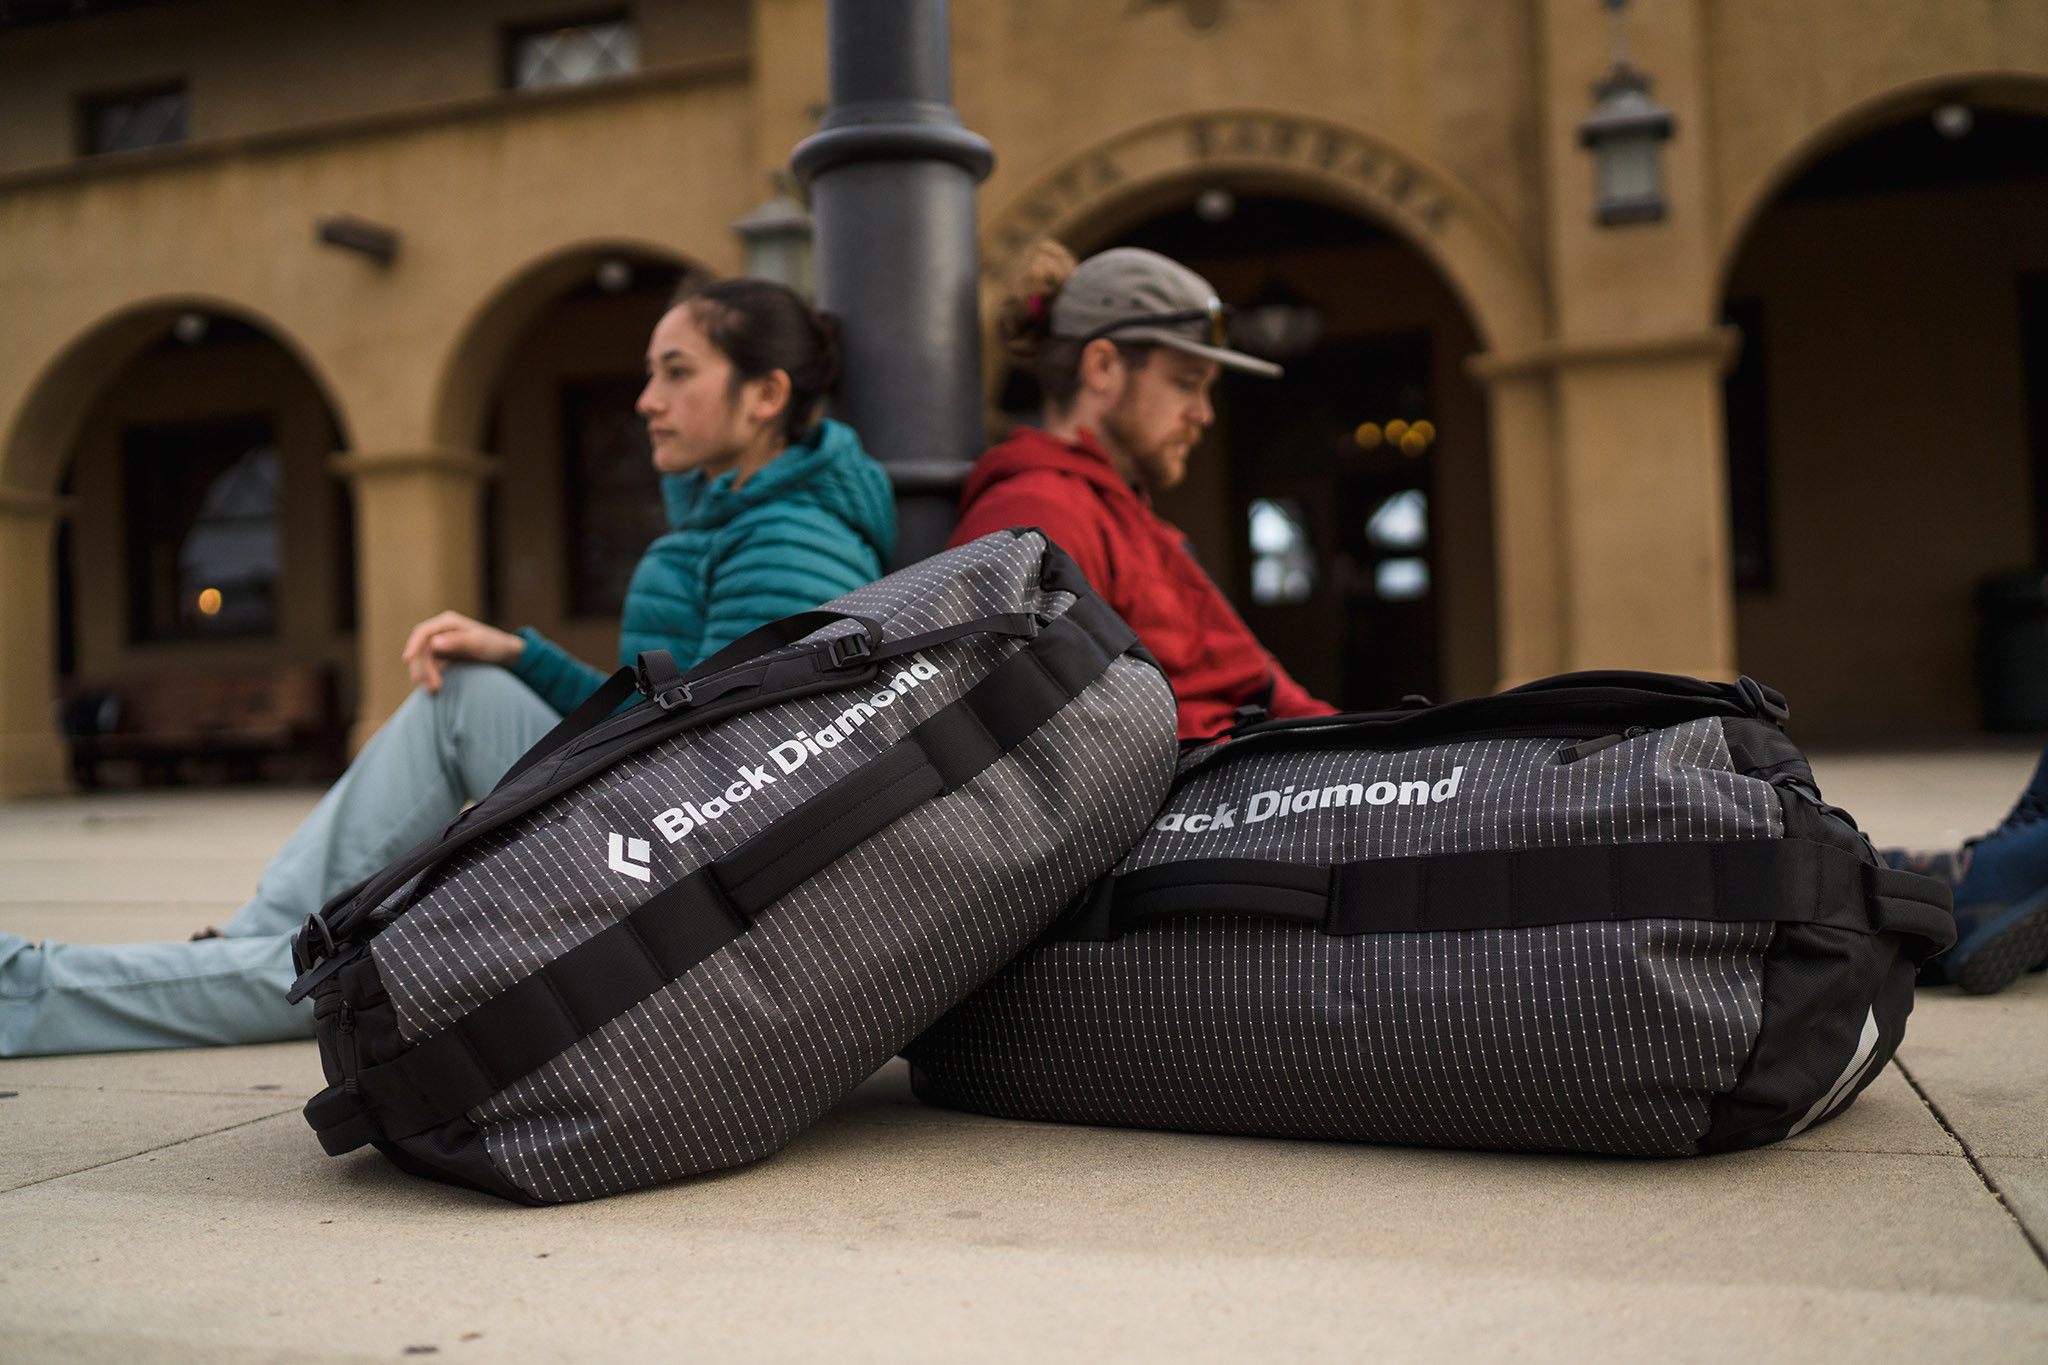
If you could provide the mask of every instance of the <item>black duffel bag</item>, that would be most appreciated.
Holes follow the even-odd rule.
[[[1032,949],[942,1019],[908,1049],[916,1094],[941,1105],[1005,1116],[1202,1131],[1496,1148],[1676,1155],[1773,1142],[1843,1109],[1895,1052],[1912,1004],[1915,966],[1955,936],[1947,886],[1884,867],[1847,815],[1822,800],[1806,760],[1782,732],[1783,698],[1747,679],[1733,686],[1650,673],[1569,674],[1482,699],[1400,711],[1254,724],[1186,755],[1164,809],[1135,849]]]
[[[1176,706],[1163,674],[1070,561],[1039,532],[989,535],[748,637],[684,675],[661,653],[640,656],[518,762],[498,788],[444,831],[311,918],[299,937],[297,998],[312,995],[328,1087],[305,1108],[330,1154],[372,1143],[403,1168],[531,1203],[584,1199],[747,1161],[776,1151],[1041,932],[1140,835],[1172,780]]]

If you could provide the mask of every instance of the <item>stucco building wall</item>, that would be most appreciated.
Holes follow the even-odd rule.
[[[989,299],[1019,247],[1046,232],[1087,248],[1211,185],[1332,206],[1395,236],[1402,248],[1347,257],[1331,307],[1391,270],[1397,293],[1455,300],[1461,382],[1440,385],[1459,415],[1446,445],[1445,675],[1459,692],[1572,667],[1630,665],[1719,674],[1748,665],[1812,696],[1827,729],[1967,725],[1972,710],[1957,596],[1975,573],[2029,554],[2023,522],[1972,499],[2025,500],[2010,382],[1975,415],[1989,475],[1922,498],[1946,544],[1933,576],[1858,565],[1860,527],[1813,511],[1843,449],[1876,439],[1832,405],[1855,400],[1844,373],[1887,374],[1887,403],[1922,391],[1874,336],[1833,349],[1812,338],[1870,323],[1853,300],[1797,294],[1821,228],[1769,215],[1770,198],[1816,157],[1876,126],[1954,97],[2048,110],[2048,9],[1983,0],[1638,0],[1626,17],[1629,53],[1677,119],[1663,162],[1670,211],[1661,223],[1604,229],[1593,222],[1593,163],[1576,136],[1612,50],[1607,14],[1590,0],[1207,0],[1203,3],[963,0],[952,7],[955,103],[999,158],[979,198]],[[286,7],[245,0],[189,0],[0,31],[0,576],[18,589],[0,600],[0,792],[47,788],[62,770],[46,707],[57,686],[52,551],[63,517],[82,543],[109,524],[92,467],[124,412],[108,388],[181,310],[204,309],[257,326],[295,363],[346,439],[325,468],[355,499],[358,622],[348,645],[360,733],[395,706],[406,684],[389,662],[410,624],[437,608],[484,606],[485,488],[497,481],[499,515],[530,525],[549,452],[503,394],[510,367],[567,365],[516,353],[533,322],[609,253],[635,253],[733,271],[743,258],[731,225],[770,194],[769,177],[813,125],[826,91],[824,0],[645,0],[631,4],[643,69],[608,83],[545,92],[500,91],[507,26],[579,16],[528,0],[328,0]],[[1812,523],[1812,538],[1786,533],[1788,588],[1768,601],[1732,589],[1720,382],[1739,341],[1719,321],[1741,257],[1739,286],[1791,289],[1772,353],[1783,515]],[[78,98],[173,77],[190,82],[191,141],[105,159],[74,156]],[[1870,651],[1850,627],[1807,624],[1830,565],[1871,598],[1908,603],[1897,624],[1927,668],[1887,707],[1843,688]],[[500,530],[499,608],[553,623],[601,660],[603,626],[550,615],[551,554]],[[347,212],[397,231],[398,257],[388,266],[314,241],[316,221]],[[170,655],[111,641],[104,621],[79,621],[91,664],[125,668]],[[1914,287],[1989,310],[1975,283],[1925,273]],[[1867,245],[1926,255],[1911,210]],[[274,655],[339,649],[333,632],[275,642]],[[1234,512],[1194,513],[1221,538]],[[310,569],[289,590],[327,595]]]

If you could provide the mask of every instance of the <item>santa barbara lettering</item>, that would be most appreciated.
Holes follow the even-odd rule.
[[[653,817],[654,826],[670,844],[726,815],[735,806],[779,780],[800,770],[810,759],[836,747],[883,710],[938,675],[938,669],[917,652],[883,689],[848,705],[836,718],[814,731],[799,730],[794,737],[772,747],[763,763],[738,767],[733,781],[707,800],[682,802]]]
[[[1316,788],[1298,788],[1292,785],[1253,794],[1242,808],[1242,825],[1253,825],[1273,818],[1327,808],[1348,806],[1427,805],[1450,801],[1458,795],[1464,767],[1456,766],[1449,775],[1434,780],[1379,781],[1372,783],[1344,783]],[[1156,831],[1201,833],[1238,827],[1239,808],[1225,804],[1209,812],[1171,812],[1160,817],[1153,826]]]

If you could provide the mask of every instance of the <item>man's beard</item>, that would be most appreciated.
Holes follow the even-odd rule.
[[[1160,494],[1178,484],[1185,473],[1185,456],[1176,458],[1167,453],[1188,434],[1177,430],[1164,440],[1148,445],[1133,425],[1125,420],[1121,412],[1113,410],[1104,414],[1101,421],[1105,434],[1126,457],[1138,474],[1138,480],[1150,494]],[[1190,451],[1196,437],[1185,441]]]

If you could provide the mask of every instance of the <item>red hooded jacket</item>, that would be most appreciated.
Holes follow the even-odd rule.
[[[1228,727],[1238,706],[1263,701],[1276,717],[1329,714],[1335,709],[1309,695],[1261,645],[1190,552],[1184,534],[1154,512],[1146,495],[1123,482],[1093,437],[1084,430],[1071,444],[1031,428],[1021,428],[982,456],[968,476],[952,545],[1009,527],[1039,526],[1076,561],[1096,590],[1121,615],[1163,667],[1178,697],[1180,737],[1207,737]]]

